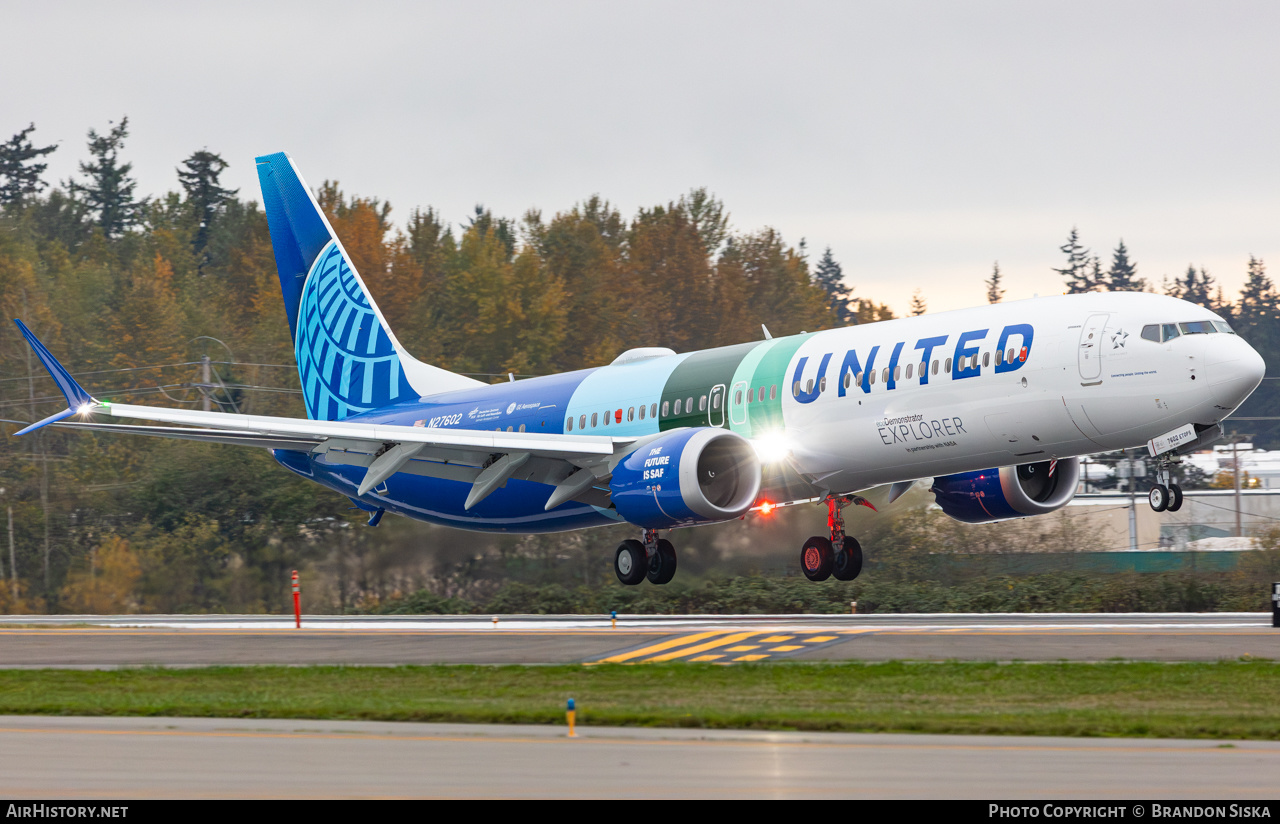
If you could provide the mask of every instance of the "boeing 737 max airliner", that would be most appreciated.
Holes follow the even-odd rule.
[[[22,332],[67,397],[69,408],[17,433],[48,425],[264,447],[286,468],[350,498],[376,525],[386,511],[462,529],[524,533],[562,531],[623,522],[639,527],[641,540],[625,540],[615,553],[615,573],[624,584],[671,581],[677,554],[660,531],[730,520],[781,505],[814,500],[828,505],[829,534],[808,539],[801,551],[802,570],[812,580],[855,578],[863,565],[861,546],[843,531],[843,507],[869,503],[860,493],[887,485],[890,503],[918,479],[931,479],[937,503],[951,517],[971,524],[1044,514],[1065,506],[1077,490],[1081,455],[1147,445],[1159,468],[1149,501],[1156,511],[1178,509],[1183,494],[1170,480],[1171,461],[1222,436],[1222,421],[1252,393],[1264,375],[1263,359],[1216,314],[1189,302],[1147,293],[1096,293],[1049,297],[764,340],[684,354],[661,348],[632,349],[599,368],[490,386],[418,361],[404,351],[290,158],[281,152],[256,159],[308,420],[138,406],[99,401],[83,389],[19,320]],[[156,422],[143,425],[100,422],[98,416]]]

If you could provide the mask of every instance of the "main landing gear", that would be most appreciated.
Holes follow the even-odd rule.
[[[1161,460],[1157,466],[1157,483],[1149,490],[1149,503],[1154,512],[1170,511],[1175,512],[1181,508],[1184,498],[1181,488],[1172,482],[1170,468],[1173,463],[1167,460]]]
[[[616,550],[615,559],[615,572],[620,582],[626,585],[638,585],[646,578],[655,585],[665,584],[671,581],[676,571],[677,559],[673,545],[669,541],[657,538],[657,530],[645,530],[643,543],[634,539],[623,541]]]
[[[850,504],[862,505],[875,509],[869,502],[859,496],[840,496],[830,495],[826,500],[829,510],[828,521],[830,537],[814,536],[805,541],[801,554],[801,567],[806,577],[813,582],[823,581],[834,575],[837,580],[848,581],[855,579],[861,571],[863,563],[862,547],[854,537],[844,535],[843,508]]]

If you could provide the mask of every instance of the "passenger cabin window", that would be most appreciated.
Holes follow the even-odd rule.
[[[944,369],[949,375],[952,371],[952,358],[947,358],[944,363]]]
[[[657,418],[657,411],[658,407],[656,402],[651,405],[650,410],[650,417]]]
[[[771,385],[769,395],[769,400],[775,400],[777,392],[776,393],[777,387],[776,385]]]
[[[868,384],[873,386],[876,382],[877,372],[873,370],[868,373]]]
[[[806,394],[811,394],[813,389],[813,379],[810,379],[806,382],[805,391]]]
[[[939,372],[939,361],[935,359],[932,363],[932,374],[936,376]]]
[[[827,381],[825,375],[819,379],[819,392],[826,392],[826,387]]]
[[[567,420],[566,427],[566,431],[571,432],[573,431],[573,418],[570,416]]]
[[[642,404],[639,408],[639,416],[640,420],[646,420],[646,406]]]
[[[1153,324],[1144,326],[1141,332],[1141,337],[1146,340],[1159,343],[1161,339],[1160,325],[1156,324]]]
[[[755,391],[754,388],[749,388],[747,392],[747,403],[749,404],[754,401],[754,395]]]
[[[579,429],[586,429],[586,414],[581,414],[579,420]]]
[[[526,425],[524,424],[520,424],[518,431],[521,432],[525,432],[526,430]]]
[[[591,420],[591,427],[596,428],[598,424],[598,413],[592,413]]]
[[[797,398],[800,394],[801,390],[801,385],[799,381],[795,381],[793,387],[793,395]]]
[[[1006,360],[1010,363],[1014,362],[1016,358],[1016,353],[1014,348],[1010,348],[1007,353]]]
[[[854,382],[860,385],[863,383],[864,373],[858,373],[855,377]]]
[[[1001,365],[1003,362],[1003,352],[1004,351],[1000,350],[995,353],[995,359],[996,365]]]
[[[882,371],[882,378],[883,382],[887,383],[889,379],[890,371],[890,367],[885,367]]]
[[[707,395],[702,395],[699,400],[699,412],[705,412],[707,407]]]
[[[635,421],[635,407],[628,408],[627,417],[628,422]]]
[[[715,394],[712,399],[712,408],[716,410],[720,409],[721,401],[721,394]]]
[[[901,365],[893,367],[894,380],[897,381],[901,379]]]
[[[682,406],[682,402],[679,398],[675,401],[673,414],[677,416],[681,414]]]
[[[851,386],[852,380],[852,374],[851,370],[846,372],[843,378],[842,382],[844,389],[848,390]]]
[[[906,367],[906,374],[905,376],[909,381],[912,377],[914,364],[908,364]]]
[[[690,397],[686,399],[686,413],[692,413],[693,409],[693,399],[694,398]]]
[[[742,401],[742,394],[741,390],[736,390],[734,401],[735,405],[741,405]]]
[[[982,359],[982,363],[983,367],[988,367],[990,364],[990,352],[986,352],[988,353],[983,353]]]

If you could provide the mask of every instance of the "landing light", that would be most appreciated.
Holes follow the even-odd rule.
[[[767,464],[780,462],[790,454],[790,444],[781,433],[770,433],[754,439],[751,443],[761,461]]]
[[[84,415],[88,414],[91,410],[91,404],[81,404],[77,411],[80,415]]]

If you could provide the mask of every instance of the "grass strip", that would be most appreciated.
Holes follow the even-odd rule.
[[[1035,735],[1280,739],[1280,664],[1265,661],[1209,663],[1157,663],[1135,662],[1019,664],[971,663],[777,663],[731,666],[683,663],[589,666],[217,667],[193,669],[51,670],[0,670],[0,714],[25,714],[345,719],[538,724],[563,723],[566,698],[575,697],[581,724],[720,728]]]

